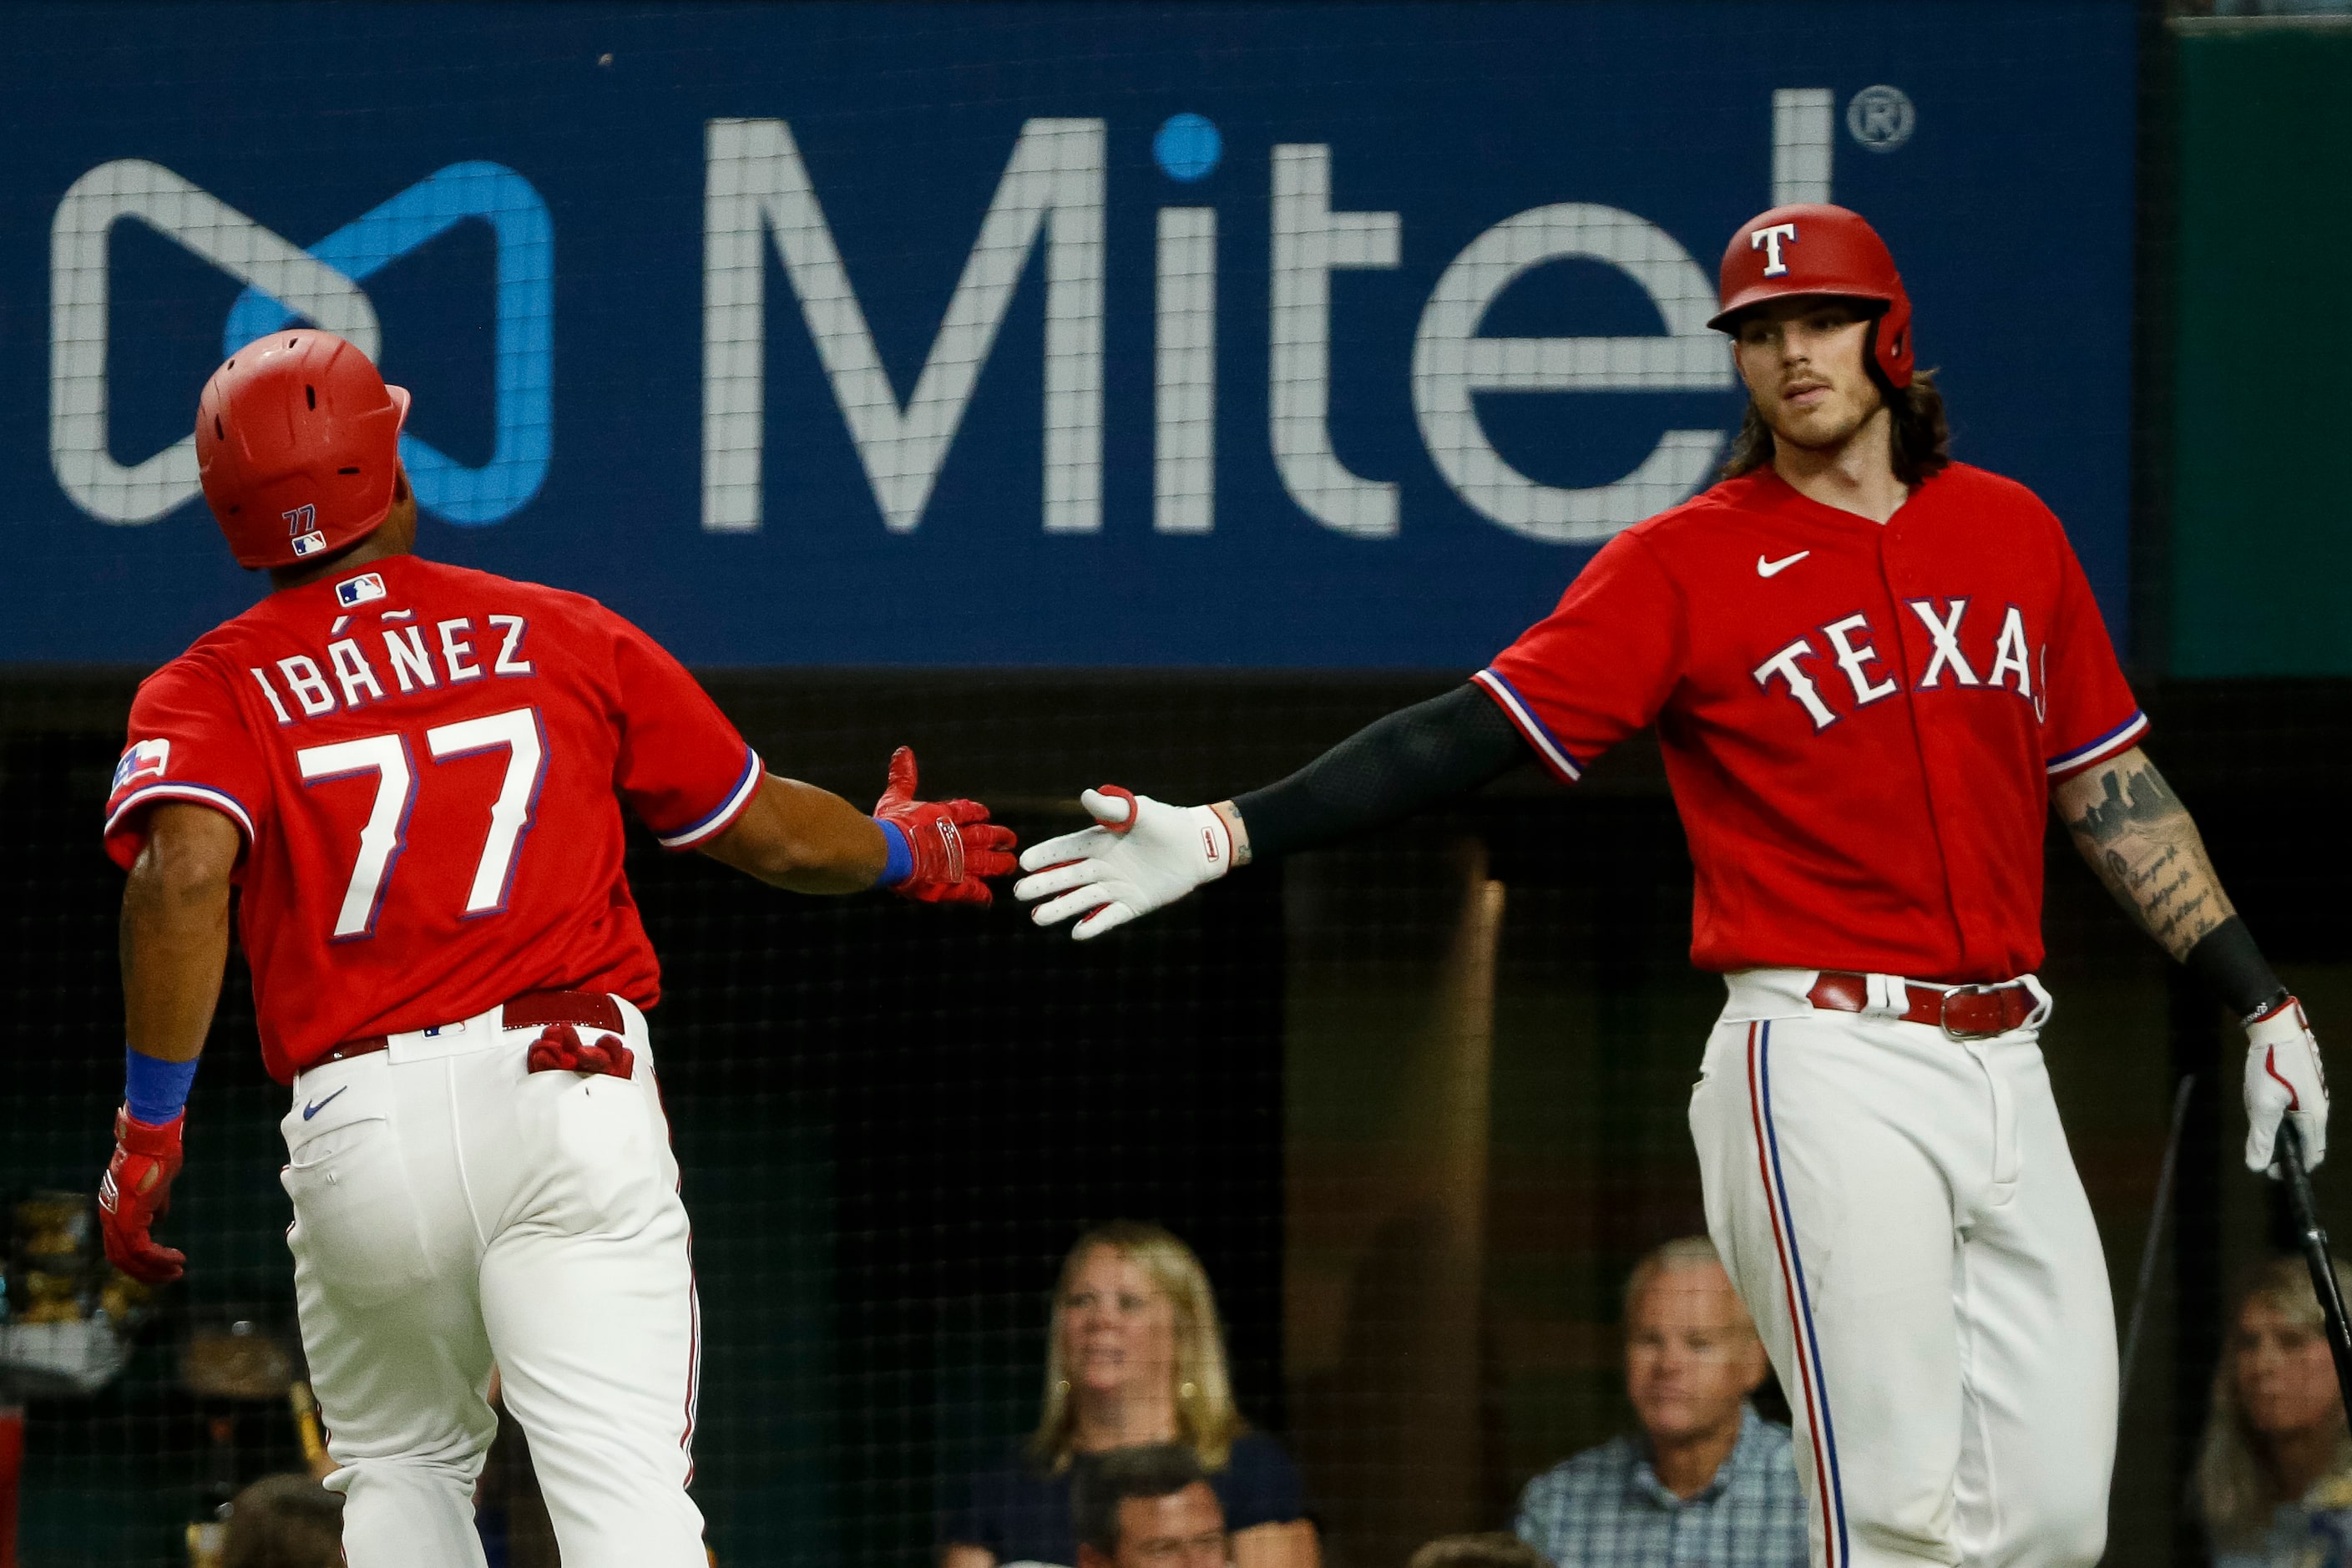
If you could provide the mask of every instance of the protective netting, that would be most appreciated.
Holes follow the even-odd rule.
[[[645,845],[630,868],[667,972],[657,1026],[709,1331],[697,1490],[719,1561],[919,1564],[967,1473],[1037,1420],[1047,1299],[1063,1252],[1083,1227],[1122,1216],[1160,1220],[1196,1247],[1217,1287],[1244,1414],[1291,1446],[1333,1563],[1391,1564],[1433,1534],[1502,1524],[1528,1477],[1623,1427],[1618,1293],[1641,1253],[1704,1225],[1683,1104],[1719,988],[1686,967],[1688,865],[1653,760],[1633,747],[1572,795],[1526,773],[1393,840],[1247,872],[1118,939],[1082,948],[1036,933],[1011,909],[962,918],[875,897],[836,903],[793,898]],[[2168,987],[2165,967],[2053,842],[2047,979],[2061,1001],[2048,1051],[2075,1152],[2098,1212],[2120,1314],[2128,1312],[2179,1070],[2201,1073],[2123,1432],[2112,1561],[2168,1561],[2231,1271],[2276,1238],[2262,1187],[2236,1167],[2235,1085],[2220,1020]],[[239,1321],[293,1346],[278,1090],[260,1072],[237,965],[191,1108],[190,1160],[166,1231],[194,1260],[185,1284],[163,1292],[126,1370],[95,1395],[30,1402],[22,1529],[29,1563],[183,1562],[182,1531],[224,1485],[301,1463],[283,1395],[192,1393],[189,1342]],[[1054,784],[1082,767],[1190,799],[1269,776],[1434,681],[923,677],[715,679],[721,698],[775,763],[862,799],[892,742],[916,743],[937,786],[991,797],[1031,837],[1069,824]],[[16,1041],[4,1096],[7,1194],[89,1187],[121,1082],[111,921],[121,880],[92,844],[129,682],[16,679],[0,695]],[[2342,693],[2230,686],[2150,690],[2159,749],[2246,911],[2324,1025],[2352,1007],[2325,869],[2272,801],[2346,782]],[[2246,733],[2294,740],[2296,766],[2249,767]],[[2352,1196],[2330,1165],[2321,1193]]]

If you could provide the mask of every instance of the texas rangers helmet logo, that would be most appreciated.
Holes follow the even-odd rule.
[[[1797,226],[1793,223],[1784,223],[1750,231],[1750,249],[1763,249],[1766,253],[1766,264],[1762,275],[1767,278],[1782,276],[1789,272],[1790,267],[1783,255],[1783,244],[1794,244],[1798,235]]]
[[[317,531],[314,504],[307,503],[282,512],[281,517],[289,522],[292,551],[299,559],[324,548],[327,542],[322,532]]]
[[[110,794],[118,793],[134,782],[146,778],[162,778],[167,772],[170,743],[168,737],[135,742],[121,756],[115,771]]]

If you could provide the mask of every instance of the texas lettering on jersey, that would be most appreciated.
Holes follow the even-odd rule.
[[[2135,744],[2146,728],[2059,521],[2023,487],[1961,464],[1925,481],[1885,525],[1810,501],[1768,469],[1725,483],[1625,532],[1599,553],[1554,610],[1475,678],[1559,777],[1573,782],[1590,761],[1633,731],[1654,722],[1695,861],[1694,961],[1706,969],[1839,968],[1954,982],[2005,980],[2039,963],[2042,847],[2049,782]]]
[[[1780,688],[1803,709],[1817,730],[1825,730],[1842,717],[1805,670],[1808,660],[1832,661],[1851,686],[1853,710],[1896,696],[1900,683],[1886,673],[1868,614],[1857,612],[1798,637],[1750,672],[1759,685]],[[1951,689],[1985,687],[2010,690],[2033,706],[2038,721],[2045,711],[2034,689],[2032,648],[2042,648],[2046,665],[2046,643],[2036,644],[2029,637],[2021,607],[2007,605],[1990,649],[1979,649],[1979,658],[1990,658],[1982,677],[1963,650],[1960,633],[1970,602],[1964,597],[1946,601],[1911,599],[1903,605],[1917,616],[1931,641],[1928,661],[1913,689],[1921,692],[1942,689],[1948,676]]]
[[[238,868],[240,933],[253,970],[267,1063],[281,1080],[345,1040],[461,1020],[531,989],[611,991],[646,1007],[658,1000],[658,970],[622,871],[624,802],[671,848],[690,848],[726,830],[749,803],[763,773],[758,759],[691,678],[644,634],[593,600],[404,556],[353,574],[277,594],[206,637],[141,686],[108,810],[107,847],[126,867],[143,847],[150,811],[172,800],[207,806],[235,821],[246,843]]]

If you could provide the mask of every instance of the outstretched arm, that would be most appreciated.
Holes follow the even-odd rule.
[[[887,787],[870,817],[831,792],[769,773],[738,821],[702,847],[711,858],[779,888],[811,894],[846,894],[881,886],[919,901],[988,903],[992,897],[984,879],[1012,871],[1013,830],[989,822],[987,808],[971,800],[917,801],[918,766],[911,748],[899,747],[890,761]]]
[[[709,857],[771,885],[796,892],[814,894],[847,894],[873,888],[881,880],[889,854],[885,831],[880,823],[830,791],[770,773],[736,823],[702,847]]]
[[[1236,844],[1238,864],[1354,837],[1478,788],[1531,755],[1523,739],[1500,708],[1475,685],[1466,684],[1439,697],[1382,717],[1284,780],[1226,803],[1243,826]]]
[[[1024,901],[1044,900],[1032,915],[1043,926],[1083,914],[1072,931],[1085,941],[1177,900],[1234,867],[1366,833],[1486,784],[1529,754],[1517,731],[1479,688],[1466,684],[1444,695],[1384,716],[1276,784],[1209,806],[1176,807],[1109,785],[1080,796],[1097,826],[1041,843],[1021,857],[1027,876],[1013,889]]]
[[[2144,752],[2136,747],[2061,783],[2052,793],[2054,806],[2080,853],[2122,907],[2172,957],[2180,962],[2245,1024],[2250,1045],[2244,1088],[2249,1118],[2248,1164],[2258,1171],[2270,1167],[2277,1128],[2284,1116],[2293,1115],[2312,1165],[2324,1158],[2327,1099],[2315,1039],[2298,1003],[2273,973],[2221,885],[2194,821]]]

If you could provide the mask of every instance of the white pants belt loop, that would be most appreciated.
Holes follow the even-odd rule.
[[[1868,1001],[1861,1016],[1878,1019],[1901,1019],[1909,1008],[1909,983],[1902,976],[1869,973],[1864,977],[1867,988]]]
[[[2018,982],[2036,999],[2037,1006],[2020,1027],[2039,1030],[2054,1013],[2054,998],[2033,973],[2028,973],[2018,977]]]

